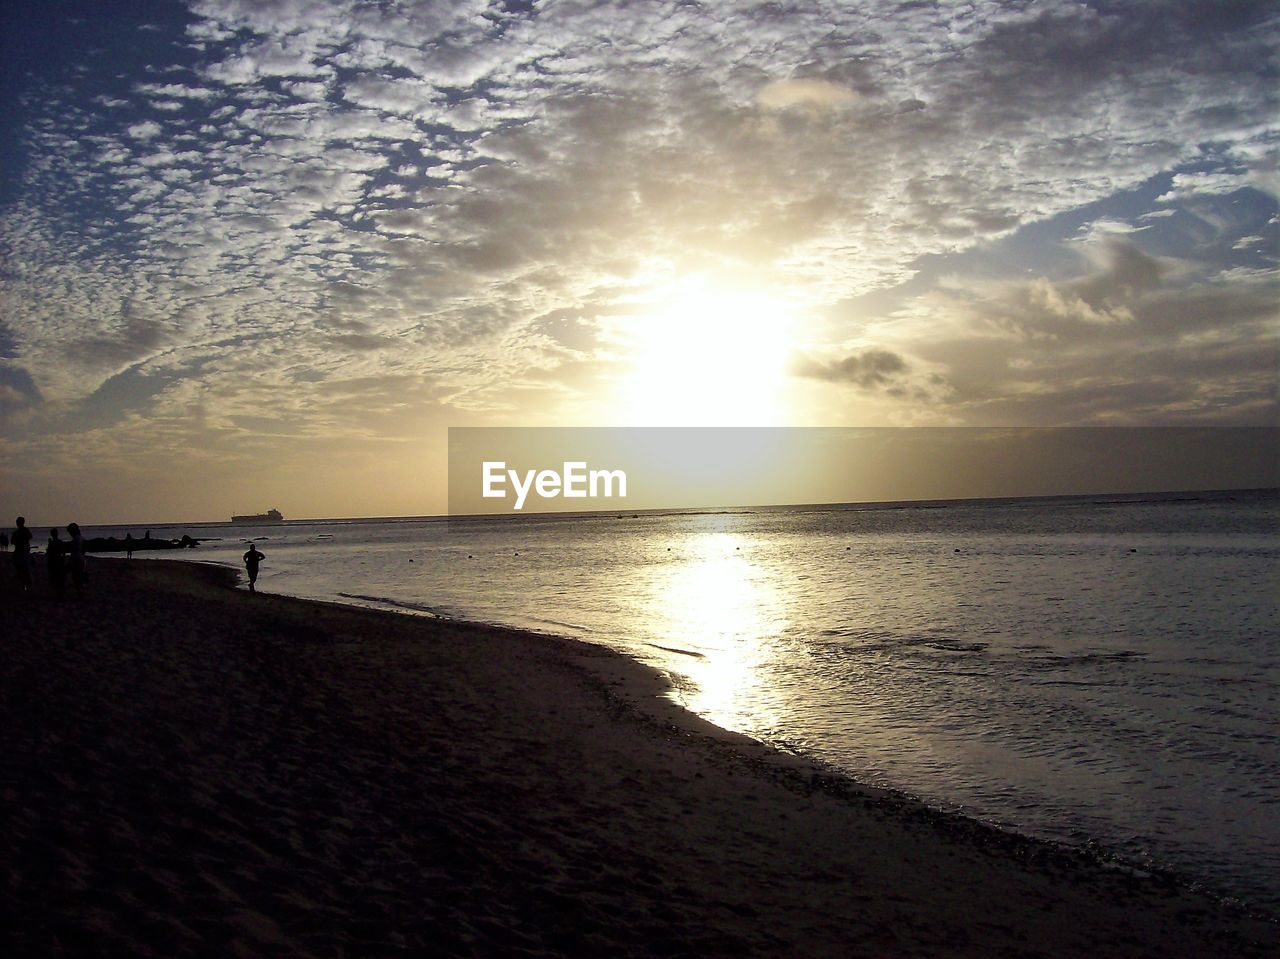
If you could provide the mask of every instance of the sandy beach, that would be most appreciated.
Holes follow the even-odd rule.
[[[603,648],[519,632],[235,591],[233,571],[182,563],[93,559],[88,595],[79,601],[4,593],[0,717],[3,952],[7,955],[482,956],[1266,956],[1280,954],[1278,926],[1163,877],[1140,875],[858,786],[700,722],[662,699],[662,677]]]

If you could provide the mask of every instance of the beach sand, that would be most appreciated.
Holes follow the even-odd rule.
[[[572,641],[231,590],[231,571],[171,562],[94,559],[88,597],[62,603],[4,593],[0,720],[3,955],[425,956],[1271,956],[1280,955],[1278,926],[1158,877],[1141,877],[826,776],[786,757],[698,722],[661,699],[662,677],[607,650]]]

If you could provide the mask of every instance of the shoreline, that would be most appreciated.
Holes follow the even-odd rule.
[[[1138,874],[1089,853],[1008,832],[902,795],[868,787],[700,719],[667,698],[664,674],[603,646],[568,637],[234,589],[237,571],[214,563],[93,559],[87,598],[60,604],[3,593],[10,630],[2,692],[5,749],[17,774],[4,789],[7,874],[3,936],[30,954],[80,954],[92,943],[112,943],[140,955],[195,954],[209,948],[304,955],[389,954],[428,944],[441,955],[1076,955],[1088,947],[1116,955],[1268,955],[1280,948],[1276,919],[1214,898],[1173,876]]]
[[[1131,861],[1108,847],[1097,845],[1092,839],[1076,844],[1039,836],[973,816],[943,799],[932,800],[905,790],[865,783],[834,765],[797,750],[790,750],[714,724],[669,695],[677,690],[669,674],[605,643],[531,626],[454,617],[428,608],[372,596],[341,594],[343,600],[270,593],[283,599],[457,625],[477,629],[507,631],[538,639],[586,646],[617,659],[638,671],[622,700],[641,720],[664,722],[750,755],[788,779],[790,788],[808,792],[819,788],[851,802],[871,799],[883,803],[894,803],[925,818],[936,817],[939,828],[971,830],[985,842],[1005,847],[1013,854],[1029,857],[1051,855],[1092,868],[1124,872],[1209,898],[1225,907],[1264,921],[1280,923],[1280,912],[1214,886],[1211,880],[1187,875],[1174,868]],[[184,558],[166,561],[224,570],[231,574],[230,588],[246,591],[241,571],[230,562]],[[605,675],[597,678],[606,684],[613,681]]]

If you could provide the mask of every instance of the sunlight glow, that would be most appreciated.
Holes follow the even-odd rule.
[[[761,665],[775,654],[774,641],[786,624],[785,597],[772,577],[745,554],[752,542],[730,533],[709,533],[692,540],[688,559],[672,569],[655,596],[655,609],[663,611],[670,621],[660,626],[660,631],[704,651],[703,658],[681,662],[680,670],[691,683],[678,697],[686,707],[725,728],[734,729],[771,724],[775,717],[760,714],[762,705],[772,698],[761,690]],[[750,716],[743,714],[750,704]]]
[[[786,423],[786,362],[794,345],[794,314],[783,300],[757,290],[733,289],[695,277],[667,287],[649,301],[650,307],[629,318],[619,338],[632,366],[621,382],[622,419],[633,425],[662,426],[772,426]]]

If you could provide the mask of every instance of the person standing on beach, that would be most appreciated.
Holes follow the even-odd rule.
[[[265,559],[265,555],[259,551],[254,545],[250,544],[250,548],[243,556],[249,580],[249,588],[250,592],[256,592],[255,585],[261,561]]]
[[[78,598],[83,596],[84,586],[87,580],[87,573],[83,542],[80,529],[77,523],[73,522],[66,527],[71,539],[69,546],[69,564],[72,581]]]
[[[55,598],[59,600],[63,599],[65,592],[66,573],[65,544],[60,540],[57,528],[51,528],[46,547],[46,559],[48,578]]]
[[[131,532],[127,532],[125,537],[126,559],[132,559],[133,553],[134,541]]]
[[[25,517],[19,515],[16,519],[16,527],[10,538],[14,548],[14,564],[19,592],[30,592],[32,588],[30,565],[30,545],[32,538],[32,534],[25,524]]]

